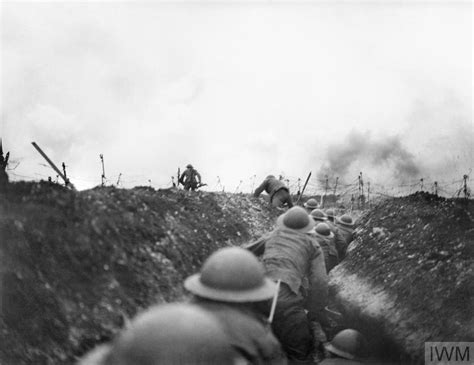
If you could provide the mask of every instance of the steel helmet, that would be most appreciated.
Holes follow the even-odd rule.
[[[315,229],[316,233],[327,238],[329,237],[330,238],[334,236],[334,235],[327,224],[325,223],[318,223]]]
[[[282,228],[286,228],[294,230],[299,232],[306,233],[315,227],[315,222],[309,216],[304,208],[297,206],[291,208],[286,212],[278,217],[277,222],[277,227]]]
[[[318,203],[315,198],[311,198],[306,202],[304,203],[304,207],[308,209],[316,209],[318,207]]]
[[[189,164],[185,167],[190,168],[192,169],[194,167],[190,164]]]
[[[339,356],[350,360],[355,359],[362,358],[368,356],[368,346],[367,342],[365,338],[361,333],[356,330],[352,329],[345,329],[336,334],[332,341],[327,345],[326,344],[326,349],[330,352],[335,354]]]
[[[211,255],[204,263],[200,273],[192,275],[185,280],[184,287],[192,293],[198,296],[210,299],[227,302],[251,302],[262,301],[271,298],[274,294],[277,285],[271,280],[265,276],[265,271],[263,265],[252,253],[245,249],[237,247],[228,247],[220,250]]]
[[[340,217],[341,218],[336,218],[336,222],[340,224],[345,226],[352,227],[354,224],[351,216],[345,214]]]
[[[274,175],[269,175],[265,178],[268,179],[276,179]]]
[[[209,313],[195,305],[187,304],[166,304],[156,306],[137,316],[129,327],[116,338],[105,361],[105,365],[150,365],[169,364],[173,365],[190,364],[232,364],[239,356],[232,347],[217,319]]]
[[[335,210],[333,209],[327,209],[326,212],[326,214],[328,218],[329,219],[333,220],[335,216]]]
[[[313,219],[317,221],[323,221],[327,220],[327,216],[326,215],[322,210],[318,209],[314,209],[310,214]]]

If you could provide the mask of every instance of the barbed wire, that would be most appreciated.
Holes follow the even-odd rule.
[[[348,183],[346,182],[327,179],[315,178],[309,180],[304,192],[304,196],[328,196],[333,195],[344,198],[350,195],[377,195],[393,197],[412,194],[417,191],[431,192],[446,197],[464,197],[470,194],[471,189],[467,184],[471,170],[461,179],[436,180],[431,178],[422,178],[397,184],[380,183],[365,175],[361,180],[359,175]],[[160,179],[157,183],[144,174],[137,174],[129,175],[121,173],[108,176],[104,181],[107,186],[131,187],[136,186],[150,186],[161,189],[173,187],[175,183],[173,174],[169,179]],[[240,193],[252,193],[261,182],[257,180],[257,175],[253,174],[242,179],[236,184],[227,188],[227,192]],[[51,170],[51,174],[36,172],[32,175],[13,171],[7,171],[14,182],[23,179],[35,181],[45,179],[56,179],[59,183],[57,174],[48,165],[40,164]],[[300,193],[306,179],[296,176],[280,175],[281,179],[289,189],[292,194]],[[67,177],[72,181],[79,181],[94,186],[99,186],[101,182],[100,176],[94,177],[85,177],[74,174]],[[226,187],[221,177],[217,176],[214,184],[209,184],[209,190],[226,192]]]

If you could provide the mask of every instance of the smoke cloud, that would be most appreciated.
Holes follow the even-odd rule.
[[[399,136],[390,136],[374,140],[371,136],[370,132],[361,133],[356,131],[351,131],[344,139],[341,143],[335,143],[328,146],[327,153],[327,163],[323,164],[317,175],[320,181],[324,181],[325,177],[338,177],[344,180],[348,179],[348,174],[352,166],[371,168],[383,167],[385,171],[389,171],[390,176],[398,181],[403,181],[417,177],[420,171],[414,156],[403,145]]]

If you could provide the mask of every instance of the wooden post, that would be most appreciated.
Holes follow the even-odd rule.
[[[367,191],[367,201],[369,208],[370,206],[370,181],[368,182]]]
[[[62,166],[64,177],[65,175],[66,180],[68,180],[66,172],[66,166],[64,162],[62,162]],[[67,183],[65,183],[65,186],[67,186]]]
[[[105,185],[106,178],[105,175],[105,170],[104,163],[103,154],[99,154],[102,166],[102,171],[101,182],[101,186],[104,187]]]
[[[72,183],[67,178],[56,166],[42,150],[35,142],[32,142],[32,144],[35,148],[50,165],[61,178],[62,178],[66,185],[74,190],[76,190]]]
[[[467,183],[468,175],[464,175],[463,178],[464,182],[463,180],[463,188],[464,196],[467,200],[468,199],[470,194],[469,193],[467,186]]]

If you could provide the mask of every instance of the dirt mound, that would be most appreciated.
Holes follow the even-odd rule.
[[[331,274],[332,291],[348,316],[353,318],[353,325],[365,330],[373,340],[388,340],[382,346],[386,352],[388,346],[395,352],[405,353],[410,361],[416,362],[423,358],[424,341],[474,341],[474,206],[472,201],[462,200],[449,200],[425,193],[417,193],[406,197],[387,200],[379,204],[360,218],[355,240],[351,245],[347,258]]]
[[[125,318],[134,316],[137,311],[154,303],[184,299],[182,281],[186,276],[198,271],[204,259],[217,249],[232,244],[241,244],[268,231],[279,211],[268,207],[263,201],[242,195],[164,190],[156,191],[150,188],[121,189],[101,188],[80,192],[74,192],[53,184],[18,182],[10,185],[8,193],[0,196],[0,354],[1,364],[41,364],[70,363],[96,344],[110,339],[123,325]]]

